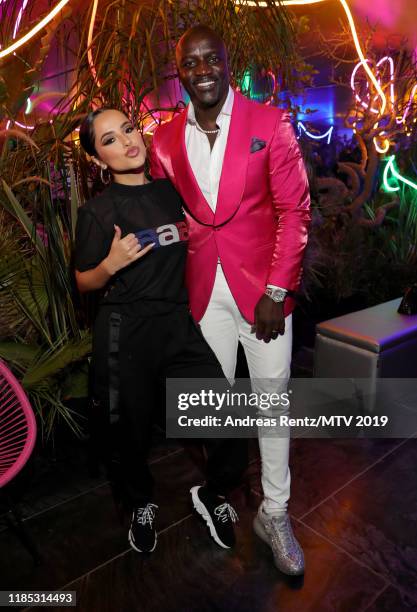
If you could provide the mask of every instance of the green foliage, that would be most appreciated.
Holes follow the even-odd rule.
[[[44,435],[48,437],[52,432],[57,419],[64,420],[75,433],[81,433],[80,422],[64,403],[65,398],[78,396],[81,389],[87,387],[87,372],[80,367],[91,351],[91,338],[89,333],[81,328],[78,315],[74,306],[70,270],[71,237],[73,232],[68,232],[68,221],[65,208],[60,201],[52,200],[50,188],[44,182],[51,184],[50,177],[36,182],[32,195],[32,206],[26,211],[3,179],[0,200],[5,211],[0,217],[0,332],[2,340],[0,344],[0,356],[16,371],[40,418]]]
[[[310,256],[316,277],[311,276],[308,287],[315,300],[336,303],[353,296],[359,296],[366,305],[373,305],[402,295],[406,287],[417,280],[417,191],[406,187],[400,193],[398,207],[391,210],[384,220],[383,224],[369,227],[358,224],[355,218],[345,212],[327,216],[316,205],[314,212]],[[385,194],[377,194],[365,208],[366,215],[371,220],[375,219],[378,208],[387,200]]]

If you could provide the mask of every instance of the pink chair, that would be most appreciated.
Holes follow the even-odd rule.
[[[35,417],[27,397],[21,386],[15,377],[5,364],[0,359],[0,490],[17,475],[27,462],[33,450],[36,439],[37,430]],[[8,511],[6,519],[11,529],[15,532],[32,555],[36,563],[40,561],[40,556],[36,548],[23,524],[22,518],[8,495],[3,490],[3,494],[7,501]],[[14,521],[10,520],[12,515]]]

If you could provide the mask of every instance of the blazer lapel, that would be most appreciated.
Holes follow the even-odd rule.
[[[220,225],[232,217],[240,205],[244,191],[251,143],[251,134],[250,115],[246,112],[246,99],[239,93],[235,92],[227,144],[225,152],[219,188],[214,225]]]
[[[175,127],[171,142],[176,144],[172,148],[171,160],[177,188],[190,212],[195,218],[205,224],[212,225],[213,223],[214,215],[198,184],[188,159],[185,143],[185,129],[187,118],[187,109],[185,109],[181,116],[181,120],[177,121]]]

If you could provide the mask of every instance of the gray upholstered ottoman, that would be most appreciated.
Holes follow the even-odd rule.
[[[402,315],[397,312],[401,297],[382,304],[323,322],[317,325],[314,361],[314,376],[322,378],[412,378],[417,377],[417,315]]]

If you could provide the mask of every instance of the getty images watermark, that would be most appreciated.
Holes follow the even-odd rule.
[[[272,393],[262,392],[258,393],[252,392],[248,393],[244,392],[235,392],[232,390],[228,390],[221,392],[203,388],[198,392],[183,392],[178,394],[178,410],[187,410],[191,407],[201,406],[210,407],[217,411],[224,407],[247,406],[266,410],[271,407],[281,406],[285,408],[290,406],[290,392],[276,393]]]
[[[167,407],[166,416],[168,437],[185,438],[255,437],[259,435],[283,437],[410,437],[417,434],[417,379],[327,379],[309,378],[286,381],[266,379],[239,379],[231,385],[224,379],[167,379]]]

